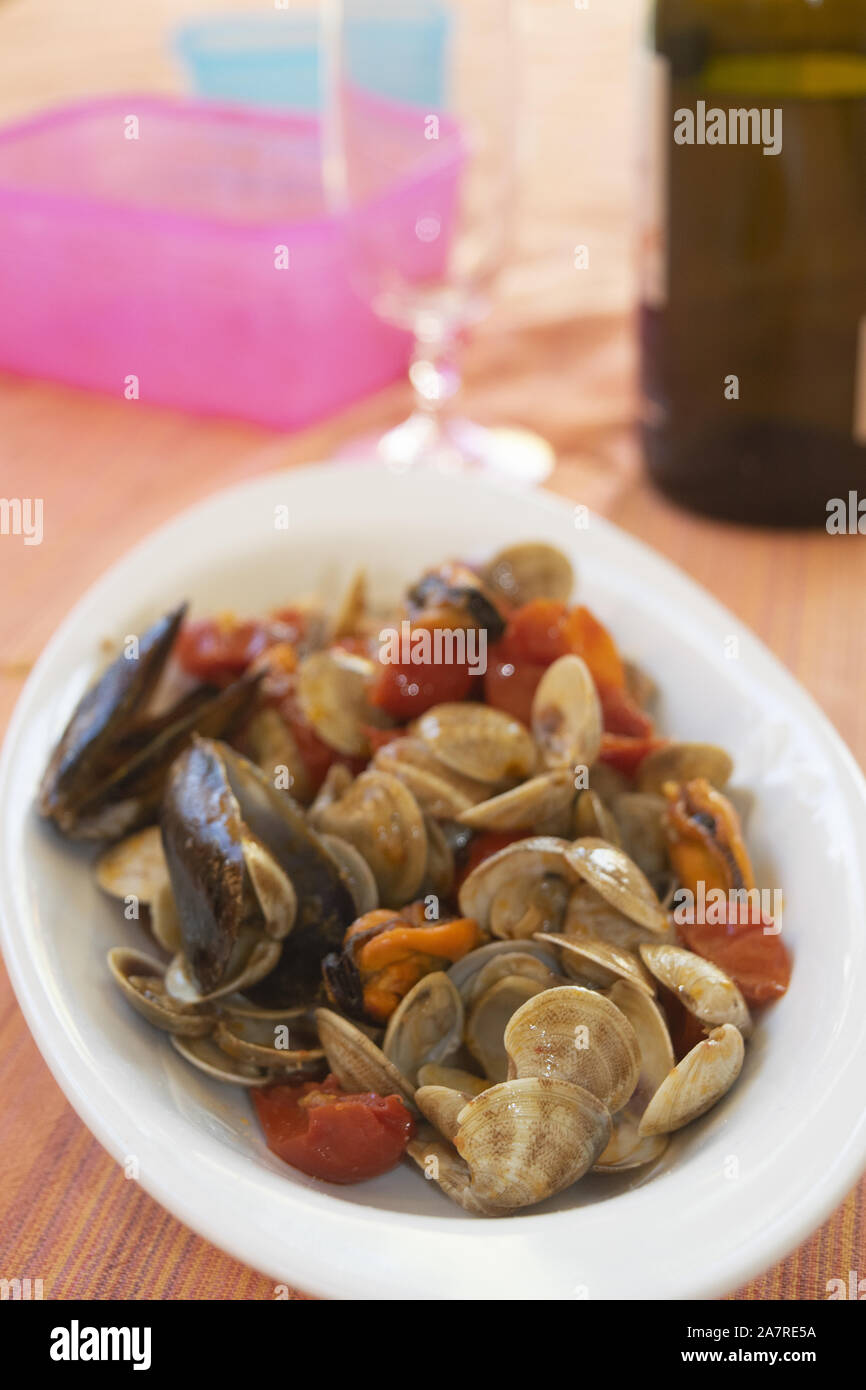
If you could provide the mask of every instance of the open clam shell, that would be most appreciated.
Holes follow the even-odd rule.
[[[524,831],[527,835],[546,834],[566,836],[570,833],[571,813],[575,797],[574,778],[570,769],[555,769],[530,779],[507,791],[478,803],[458,816],[460,822],[475,830],[502,832]]]
[[[705,1113],[725,1095],[739,1076],[744,1057],[743,1037],[735,1026],[726,1024],[715,1029],[692,1049],[667,1076],[651,1099],[640,1122],[639,1132],[642,1137],[668,1133],[679,1129]]]
[[[557,1079],[530,1077],[501,1082],[466,1102],[456,1116],[455,1148],[468,1166],[471,1191],[480,1204],[510,1212],[535,1204],[569,1187],[587,1172],[608,1143],[612,1126],[609,1113],[599,1100],[581,1087]],[[424,1114],[429,1103],[428,1087],[417,1091],[417,1103]]]
[[[378,891],[374,875],[363,855],[352,844],[336,835],[322,834],[319,839],[339,866],[353,899],[357,916],[361,916],[376,909],[379,905]]]
[[[471,1002],[483,988],[487,988],[503,975],[529,973],[531,978],[540,978],[531,967],[522,965],[521,961],[533,961],[544,977],[555,978],[558,968],[558,961],[555,953],[536,941],[530,939],[521,941],[517,946],[513,941],[503,940],[488,943],[473,950],[452,965],[448,971],[449,977],[460,992],[465,1004]],[[506,969],[490,974],[485,973],[501,960],[507,961]]]
[[[548,543],[527,541],[513,544],[498,551],[484,568],[483,579],[492,592],[499,595],[512,605],[522,605],[539,597],[565,603],[571,595],[575,580],[574,571],[570,561],[561,551]]]
[[[154,825],[137,832],[113,845],[100,856],[96,864],[96,880],[101,889],[110,895],[121,899],[133,897],[143,904],[150,905],[162,887],[170,883],[159,827]]]
[[[298,1020],[287,1021],[270,1020],[259,1017],[241,1016],[234,1014],[220,1019],[214,1032],[214,1041],[231,1058],[277,1073],[295,1073],[309,1070],[324,1061],[325,1055],[314,1029]]]
[[[533,697],[531,721],[533,735],[545,766],[555,768],[589,767],[597,758],[601,745],[603,722],[601,707],[593,678],[585,662],[577,655],[570,654],[560,657],[547,668],[540,680]]]
[[[669,929],[668,917],[645,875],[623,850],[600,838],[586,837],[575,841],[569,848],[568,855],[570,865],[609,905],[627,918],[654,933],[666,933]]]
[[[549,986],[524,974],[501,977],[479,994],[469,1010],[464,1033],[466,1047],[491,1083],[506,1081],[509,1073],[509,1057],[505,1047],[504,1034],[509,1021],[522,1005]]]
[[[547,990],[530,999],[513,1014],[505,1030],[504,1043],[512,1064],[512,1073],[518,1077],[553,1077],[590,1090],[612,1114],[622,1108],[630,1098],[638,1081],[640,1066],[640,1050],[634,1029],[623,1013],[602,994],[573,985]]]
[[[574,981],[592,988],[605,989],[618,980],[627,980],[650,996],[654,990],[651,976],[639,958],[630,951],[600,940],[589,938],[575,938],[539,933],[535,939],[556,949],[564,972]]]
[[[438,704],[419,717],[414,726],[414,732],[441,762],[458,773],[486,784],[506,786],[527,778],[534,770],[536,756],[531,734],[520,721],[488,705],[471,702]]]
[[[360,774],[337,800],[319,811],[317,823],[323,832],[337,835],[352,844],[365,860],[373,873],[381,902],[395,908],[412,900],[421,885],[427,864],[428,846],[423,815],[413,795],[399,779],[376,769],[370,769]]]
[[[658,944],[645,944],[640,947],[640,954],[647,968],[659,982],[674,993],[693,1016],[708,1030],[723,1024],[733,1024],[745,1038],[750,1034],[752,1023],[748,1007],[739,988],[726,972],[711,961],[688,950],[668,943]]]
[[[355,1093],[372,1092],[384,1096],[395,1094],[413,1110],[415,1089],[370,1038],[348,1020],[328,1009],[320,1008],[315,1011],[315,1020],[320,1041],[326,1055],[328,1065],[344,1090]]]
[[[194,1038],[172,1036],[171,1041],[175,1049],[185,1060],[212,1079],[229,1084],[251,1087],[264,1086],[272,1083],[275,1079],[270,1071],[245,1061],[229,1057],[217,1044],[212,1037]]]
[[[627,1103],[614,1118],[612,1135],[609,1143],[595,1165],[595,1172],[617,1173],[656,1162],[667,1147],[667,1135],[641,1136],[639,1127],[647,1105],[675,1064],[674,1054],[666,1022],[658,1006],[645,992],[629,982],[621,980],[611,985],[607,997],[628,1019],[635,1031],[640,1049],[640,1070],[637,1084]]]
[[[382,1046],[383,1054],[399,1073],[413,1085],[417,1084],[418,1071],[426,1063],[443,1063],[456,1054],[461,1045],[464,1020],[463,1004],[459,993],[446,973],[434,972],[423,977],[403,998],[389,1020]]]
[[[480,927],[501,938],[529,937],[536,931],[557,931],[562,920],[569,893],[579,879],[570,859],[570,846],[567,841],[549,836],[536,836],[512,843],[483,861],[466,877],[459,891],[461,913],[478,921]]]
[[[151,1024],[169,1033],[190,1038],[206,1036],[213,1031],[216,1021],[213,1011],[202,1005],[181,1003],[167,993],[165,985],[165,966],[133,948],[116,947],[108,952],[107,960],[112,977],[132,1007]]]

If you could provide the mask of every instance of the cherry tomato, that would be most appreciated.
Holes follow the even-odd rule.
[[[652,734],[654,727],[653,722],[640,708],[625,687],[601,684],[597,687],[602,709],[604,730],[612,734],[641,738],[646,738]]]
[[[737,920],[679,924],[678,929],[687,946],[698,954],[712,961],[728,973],[738,986],[748,1002],[761,1005],[786,993],[791,977],[791,958],[778,933],[764,932],[765,923],[749,921],[748,905]],[[718,910],[718,916],[726,917],[726,911],[723,907]]]
[[[418,716],[436,704],[463,700],[469,695],[473,685],[473,679],[467,664],[429,661],[425,663],[381,663],[378,675],[370,691],[370,702],[397,720],[405,722]],[[413,623],[411,631],[425,630],[432,631],[435,625],[421,621]]]
[[[321,1083],[281,1084],[253,1091],[252,1098],[269,1149],[289,1164],[310,1176],[345,1184],[367,1180],[390,1170],[399,1161],[415,1131],[414,1119],[399,1097],[344,1093],[333,1075]]]
[[[564,625],[564,636],[568,644],[567,650],[581,657],[586,663],[597,685],[621,688],[625,686],[625,674],[622,662],[613,637],[585,606],[578,606],[570,611]]]
[[[571,650],[566,628],[569,611],[563,603],[545,599],[537,599],[524,604],[514,612],[508,622],[502,640],[502,646],[510,658],[517,662],[526,662],[545,667]]]
[[[178,637],[175,652],[180,665],[189,673],[208,683],[227,684],[236,679],[265,649],[271,640],[265,623],[254,621],[241,621],[210,619],[188,621],[183,625]]]
[[[538,684],[547,666],[510,657],[502,648],[502,643],[488,655],[488,668],[484,678],[484,695],[486,703],[529,725],[533,698]]]

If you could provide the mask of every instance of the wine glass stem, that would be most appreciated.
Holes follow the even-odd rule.
[[[456,342],[453,335],[444,334],[434,337],[417,339],[409,374],[415,397],[415,412],[426,417],[440,429],[448,415],[451,402],[460,390],[461,377],[456,358]]]

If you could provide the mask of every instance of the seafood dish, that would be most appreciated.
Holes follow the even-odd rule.
[[[364,573],[355,574],[334,606],[306,596],[263,617],[189,618],[183,604],[131,638],[79,702],[50,759],[37,796],[40,814],[70,840],[99,842],[95,878],[141,941],[109,950],[105,977],[186,1062],[217,1082],[245,1087],[270,1151],[311,1178],[343,1184],[377,1178],[406,1158],[466,1212],[488,1217],[516,1214],[569,1188],[587,1173],[652,1172],[674,1134],[720,1103],[740,1075],[755,1016],[785,994],[792,971],[777,898],[757,884],[742,823],[730,752],[711,743],[679,741],[656,728],[654,679],[620,652],[614,636],[575,595],[571,559],[548,543],[523,541],[484,559],[453,559],[413,579],[388,612],[370,606]]]

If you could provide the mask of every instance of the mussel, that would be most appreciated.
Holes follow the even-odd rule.
[[[38,798],[40,812],[69,837],[87,839],[116,838],[155,820],[169,766],[196,731],[216,738],[236,727],[251,710],[259,681],[245,677],[219,692],[210,686],[197,687],[160,715],[147,713],[186,612],[184,604],[155,622],[140,639],[135,654],[122,653],[81,699],[61,736],[42,779]]]
[[[223,743],[197,737],[172,767],[160,815],[163,844],[180,922],[183,955],[168,974],[168,988],[186,996],[215,997],[241,988],[256,1002],[275,1008],[313,1002],[321,989],[320,960],[325,953],[338,945],[356,910],[346,876],[287,794],[275,789],[261,770]]]

